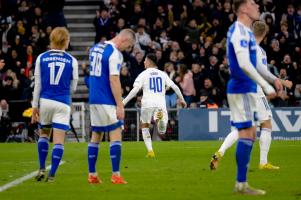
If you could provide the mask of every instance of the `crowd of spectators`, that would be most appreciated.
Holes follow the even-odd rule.
[[[188,104],[192,107],[227,107],[226,94],[226,87],[230,74],[226,57],[225,46],[227,29],[235,19],[235,15],[232,10],[230,0],[179,0],[175,1],[163,0],[106,0],[100,2],[100,7],[93,21],[96,32],[95,42],[108,40],[115,36],[122,28],[131,28],[136,31],[137,42],[132,51],[124,53],[124,63],[121,69],[121,80],[124,97],[131,90],[134,80],[144,69],[143,61],[146,54],[153,51],[156,55],[159,69],[165,71],[173,81],[177,83],[181,89]],[[35,60],[38,54],[48,49],[50,31],[57,26],[67,26],[63,13],[64,0],[5,0],[0,3],[1,22],[0,33],[1,40],[0,59],[4,59],[6,64],[0,71],[0,99],[10,100],[31,99],[33,84],[33,71]],[[301,4],[298,0],[255,0],[260,6],[262,20],[266,21],[269,27],[269,33],[261,45],[266,50],[268,57],[268,66],[272,73],[282,79],[288,79],[294,82],[293,89],[285,90],[272,102],[274,106],[300,106],[301,96]],[[166,97],[168,107],[177,107],[176,96],[172,90],[167,90]],[[129,106],[138,106],[140,97]]]
[[[122,68],[121,82],[123,89],[123,95],[126,96],[132,87],[133,82],[140,72],[144,71],[143,58],[147,53],[153,52],[157,55],[158,68],[166,72],[180,87],[188,104],[192,107],[227,107],[226,94],[226,87],[230,74],[226,56],[225,44],[228,27],[235,21],[235,14],[233,13],[230,0],[179,0],[175,1],[161,0],[143,0],[139,1],[119,0],[103,1],[93,22],[96,29],[95,42],[107,40],[113,37],[123,28],[132,28],[136,31],[137,42],[132,52],[124,54],[125,62]],[[266,50],[268,57],[268,67],[274,75],[282,79],[290,79],[294,84],[291,90],[286,89],[272,102],[274,106],[300,106],[301,94],[301,3],[295,0],[284,1],[280,0],[255,0],[260,6],[261,15],[260,19],[265,21],[269,27],[269,33],[261,45]],[[176,96],[172,90],[168,90],[166,97],[168,107],[177,107]],[[140,96],[136,102],[132,102],[131,106],[139,105]]]
[[[63,12],[64,0],[53,1],[47,0],[40,1],[38,0],[4,0],[0,2],[0,48],[0,60],[4,60],[5,66],[0,67],[0,99],[4,99],[8,102],[14,100],[30,100],[32,95],[34,78],[33,74],[35,61],[38,55],[48,49],[50,32],[52,31],[53,27],[60,26],[66,26],[65,17],[64,19]]]

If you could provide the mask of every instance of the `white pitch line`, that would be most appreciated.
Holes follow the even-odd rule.
[[[34,177],[38,173],[38,169],[37,171],[32,172],[22,177],[15,180],[4,185],[0,187],[0,192],[2,192],[12,187],[22,183],[23,182]],[[49,170],[51,167],[51,165],[50,165],[46,167],[46,170]],[[61,161],[59,165],[63,165],[65,162],[66,161]]]

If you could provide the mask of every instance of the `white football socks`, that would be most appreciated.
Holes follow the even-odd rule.
[[[144,142],[148,151],[149,153],[149,151],[153,151],[152,145],[152,141],[151,136],[149,132],[149,128],[142,128],[142,134]]]
[[[268,153],[269,151],[272,138],[271,135],[271,129],[263,128],[261,130],[260,140],[259,138],[260,150],[260,163],[261,165],[269,163],[268,162]]]
[[[231,131],[226,137],[223,143],[218,151],[219,152],[220,152],[222,156],[224,155],[225,151],[229,148],[238,140],[239,136],[238,130],[236,129],[235,129]]]

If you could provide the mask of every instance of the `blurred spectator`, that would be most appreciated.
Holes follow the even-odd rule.
[[[0,142],[5,142],[10,132],[11,128],[11,122],[9,116],[9,106],[6,100],[2,99],[0,103]]]
[[[193,81],[196,92],[195,98],[195,102],[196,101],[200,100],[198,98],[200,95],[201,88],[203,87],[202,83],[204,82],[205,76],[203,69],[200,65],[201,64],[195,63],[193,63],[191,69],[191,70],[193,74]]]
[[[293,94],[291,90],[286,88],[285,88],[280,92],[278,93],[277,98],[272,100],[273,105],[276,107],[285,107],[290,106],[290,99]],[[287,72],[286,68],[281,68],[280,71],[279,78],[283,80],[289,80],[289,77],[287,76]]]
[[[222,97],[219,88],[215,87],[213,84],[212,80],[209,78],[205,78],[204,83],[204,85],[200,92],[200,103],[206,106],[207,107],[218,107],[222,106]]]
[[[137,43],[139,44],[141,49],[146,50],[147,46],[149,46],[151,42],[151,37],[150,39],[149,33],[148,35],[145,31],[145,27],[141,25],[140,24],[137,28],[136,39]]]
[[[111,38],[110,34],[110,30],[111,22],[110,17],[108,13],[107,9],[103,8],[102,10],[98,11],[96,11],[96,16],[94,19],[93,23],[95,27],[96,32],[95,43],[98,43],[102,37],[107,37],[105,38],[109,39]]]
[[[165,95],[166,100],[166,104],[167,108],[175,108],[177,103],[177,96],[172,88],[167,88],[166,91],[166,97]],[[164,70],[171,80],[175,82],[175,80],[177,76],[174,66],[174,64],[170,62],[164,64]]]
[[[122,96],[125,97],[129,94],[130,90],[132,89],[133,83],[134,82],[131,76],[130,76],[128,68],[127,69],[126,65],[124,65],[121,67],[120,74],[120,80],[122,87]]]
[[[183,94],[185,100],[187,104],[188,107],[193,100],[193,99],[196,94],[196,93],[193,81],[193,75],[191,71],[187,69],[187,66],[183,64],[179,64],[178,68],[178,72],[179,76],[175,79],[178,84],[179,84]]]

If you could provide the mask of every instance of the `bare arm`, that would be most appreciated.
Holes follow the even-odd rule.
[[[122,102],[122,98],[121,85],[120,80],[118,75],[110,75],[110,84],[113,95],[116,103],[117,109],[117,118],[122,120],[123,118],[124,120],[124,107]]]

